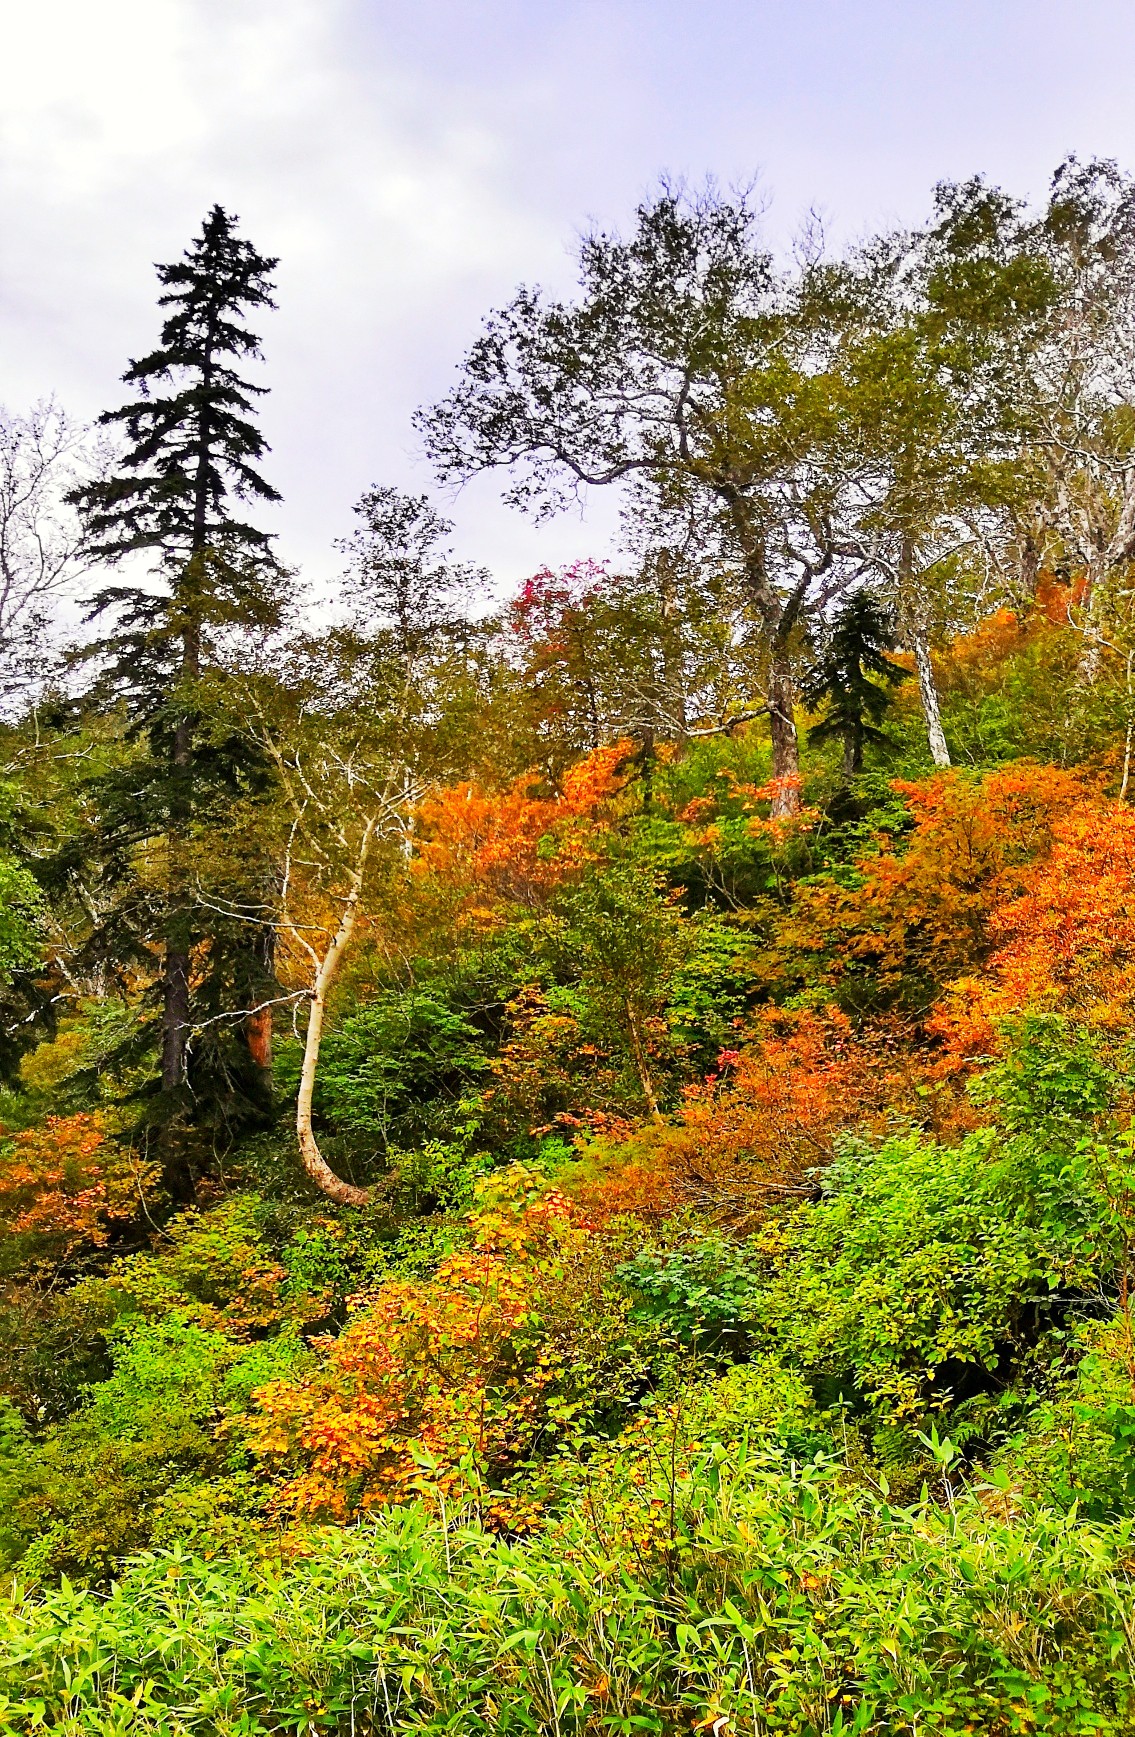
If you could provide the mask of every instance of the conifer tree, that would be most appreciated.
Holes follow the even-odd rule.
[[[826,706],[823,716],[809,729],[809,741],[842,740],[844,753],[843,770],[846,778],[861,772],[865,743],[882,743],[887,739],[879,727],[890,703],[892,689],[907,678],[908,672],[886,655],[895,646],[895,627],[879,600],[865,589],[851,595],[838,613],[821,654],[801,684],[802,695],[810,707]]]
[[[241,365],[260,357],[259,339],[246,323],[251,312],[273,308],[271,274],[277,263],[236,234],[236,221],[217,204],[181,260],[156,266],[165,316],[157,348],[131,363],[123,378],[135,394],[99,420],[125,437],[121,459],[106,477],[75,491],[72,498],[83,516],[87,554],[112,566],[150,560],[149,581],[106,588],[91,600],[91,616],[111,613],[112,628],[91,651],[103,660],[99,687],[129,714],[132,734],[148,741],[149,763],[131,768],[132,796],[107,789],[107,827],[121,856],[132,836],[164,838],[165,886],[147,910],[163,955],[162,1086],[177,1094],[185,1080],[190,1014],[190,963],[201,925],[185,856],[190,829],[219,793],[257,775],[239,759],[248,750],[235,729],[228,739],[208,711],[204,680],[219,667],[221,644],[237,632],[270,627],[280,614],[282,570],[273,554],[271,536],[245,520],[240,505],[280,499],[259,469],[267,445],[254,420],[257,399],[267,390],[246,378]]]

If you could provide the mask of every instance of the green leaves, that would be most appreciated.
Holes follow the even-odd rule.
[[[421,1737],[498,1737],[756,1729],[786,1737],[817,1731],[887,1737],[892,1733],[1041,1729],[1055,1737],[1125,1737],[1135,1712],[1135,1664],[1124,1626],[1130,1602],[1129,1528],[1071,1525],[1054,1516],[1003,1522],[963,1495],[951,1512],[892,1508],[886,1529],[833,1463],[794,1468],[742,1444],[726,1455],[696,1460],[680,1478],[675,1549],[656,1554],[612,1542],[613,1490],[593,1495],[546,1537],[501,1544],[461,1517],[446,1527],[414,1507],[393,1510],[354,1532],[320,1531],[286,1565],[244,1556],[210,1562],[178,1550],[140,1558],[102,1600],[72,1588],[0,1602],[0,1733],[78,1728],[107,1737],[275,1737],[288,1730],[337,1737],[368,1728]],[[672,1502],[664,1458],[641,1487],[641,1512]]]
[[[45,910],[43,895],[33,875],[9,856],[0,853],[0,980],[9,980],[15,972],[28,969],[39,961],[42,952],[41,929]]]

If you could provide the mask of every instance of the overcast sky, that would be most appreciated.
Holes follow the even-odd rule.
[[[337,571],[332,540],[350,530],[352,502],[374,481],[425,489],[431,480],[409,425],[414,406],[441,394],[484,313],[523,281],[568,288],[574,239],[592,221],[622,224],[661,172],[764,183],[775,237],[788,238],[809,205],[819,207],[836,242],[884,221],[921,219],[936,181],[983,171],[1013,191],[1038,197],[1064,154],[1114,156],[1135,169],[1135,5],[1125,0],[0,0],[0,401],[15,410],[50,392],[81,417],[120,401],[117,376],[157,335],[152,263],[178,254],[215,200],[234,211],[262,251],[280,255],[278,312],[264,320],[270,475],[286,498],[270,516],[284,556],[324,583]],[[462,553],[487,562],[506,587],[542,563],[604,553],[613,519],[606,503],[539,531],[500,505],[489,478],[449,504]]]

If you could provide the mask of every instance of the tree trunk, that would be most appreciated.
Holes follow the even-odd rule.
[[[184,1084],[190,1015],[190,938],[184,905],[186,872],[181,845],[192,814],[193,720],[185,713],[176,722],[172,753],[172,789],[169,823],[169,880],[165,946],[162,1051],[162,1081],[165,1092],[176,1092]],[[197,455],[194,488],[194,513],[189,556],[177,601],[183,608],[181,675],[183,682],[196,683],[200,678],[201,642],[199,601],[200,568],[207,542],[207,508],[211,431],[208,407],[213,371],[212,351],[215,340],[215,316],[209,316],[202,365],[201,407],[196,432]]]
[[[657,1124],[662,1125],[664,1120],[657,1101],[649,1069],[646,1052],[632,1003],[629,997],[625,1002],[629,1033],[635,1067],[650,1117]]]
[[[790,664],[783,648],[776,648],[769,681],[768,700],[772,749],[772,778],[779,785],[770,810],[774,819],[798,814],[801,806],[799,783],[799,740],[794,718],[794,686]]]
[[[333,1171],[322,1156],[312,1129],[312,1101],[326,1008],[326,991],[329,980],[322,969],[317,980],[319,986],[312,994],[296,1113],[296,1130],[302,1161],[307,1172],[321,1190],[340,1205],[364,1206],[369,1198],[369,1191],[347,1183]]]
[[[164,967],[164,994],[162,1040],[162,1089],[171,1094],[183,1085],[190,1014],[190,949],[184,905],[186,868],[183,857],[184,832],[190,818],[192,765],[191,726],[189,718],[181,718],[175,729],[172,759],[169,847],[169,858]],[[189,664],[191,649],[187,646],[183,663]]]
[[[914,655],[920,698],[932,760],[936,767],[947,769],[952,764],[942,725],[939,698],[931,657],[928,611],[915,569],[916,547],[912,536],[905,534],[902,541],[897,599],[899,619]]]
[[[1106,568],[1102,558],[1089,563],[1085,576],[1083,593],[1084,615],[1083,627],[1084,643],[1077,669],[1077,677],[1080,684],[1089,687],[1094,685],[1098,677],[1101,664],[1104,638],[1104,610],[1105,588],[1103,582]]]
[[[190,1007],[190,959],[188,953],[171,941],[167,941],[165,956],[163,1012],[162,1077],[163,1090],[170,1093],[176,1092],[183,1083],[185,1071],[185,1057]]]
[[[374,828],[373,820],[366,825],[342,918],[328,950],[316,971],[312,989],[296,1111],[296,1133],[304,1167],[320,1189],[340,1205],[361,1206],[367,1203],[370,1191],[344,1182],[323,1159],[312,1128],[312,1101],[329,992],[356,926],[360,893]]]
[[[920,699],[927,730],[928,741],[933,762],[939,768],[949,768],[952,762],[942,725],[939,698],[933,668],[928,636],[924,622],[914,622],[909,630],[916,664]]]
[[[265,922],[262,932],[256,937],[257,969],[256,995],[266,997],[265,1004],[256,1006],[246,1019],[245,1034],[249,1057],[264,1079],[266,1096],[270,1099],[273,1052],[273,1008],[270,1002],[275,980],[275,930],[272,922]]]

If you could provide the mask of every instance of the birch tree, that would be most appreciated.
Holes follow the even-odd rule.
[[[793,667],[804,618],[839,595],[853,579],[839,536],[841,475],[824,464],[832,402],[823,331],[801,317],[807,263],[794,275],[778,271],[760,236],[759,214],[750,197],[707,191],[695,197],[664,185],[658,196],[639,207],[631,236],[594,231],[580,245],[580,297],[568,304],[523,287],[508,306],[490,315],[450,394],[418,419],[442,481],[457,484],[489,469],[507,472],[506,500],[537,515],[561,509],[589,488],[622,485],[632,491],[631,513],[673,523],[700,517],[704,537],[737,572],[764,651],[762,709],[769,722],[778,813],[797,809],[799,761]]]
[[[87,429],[73,421],[53,400],[44,400],[20,416],[0,406],[0,671],[6,686],[16,685],[37,672],[51,615],[84,572],[80,519],[65,497],[96,464]]]
[[[462,771],[476,742],[469,718],[476,699],[461,653],[468,630],[464,605],[482,573],[453,559],[446,543],[451,529],[423,497],[404,496],[392,489],[372,489],[359,505],[360,531],[340,545],[350,560],[343,587],[353,616],[349,624],[279,646],[246,686],[250,733],[275,770],[278,787],[276,835],[282,868],[274,907],[258,915],[271,929],[282,957],[277,970],[299,986],[278,999],[307,1007],[295,1123],[298,1148],[305,1169],[317,1186],[339,1204],[361,1206],[369,1191],[337,1175],[322,1156],[312,1118],[320,1051],[335,984],[362,926],[371,926],[383,896],[412,850],[415,812],[430,785]]]

